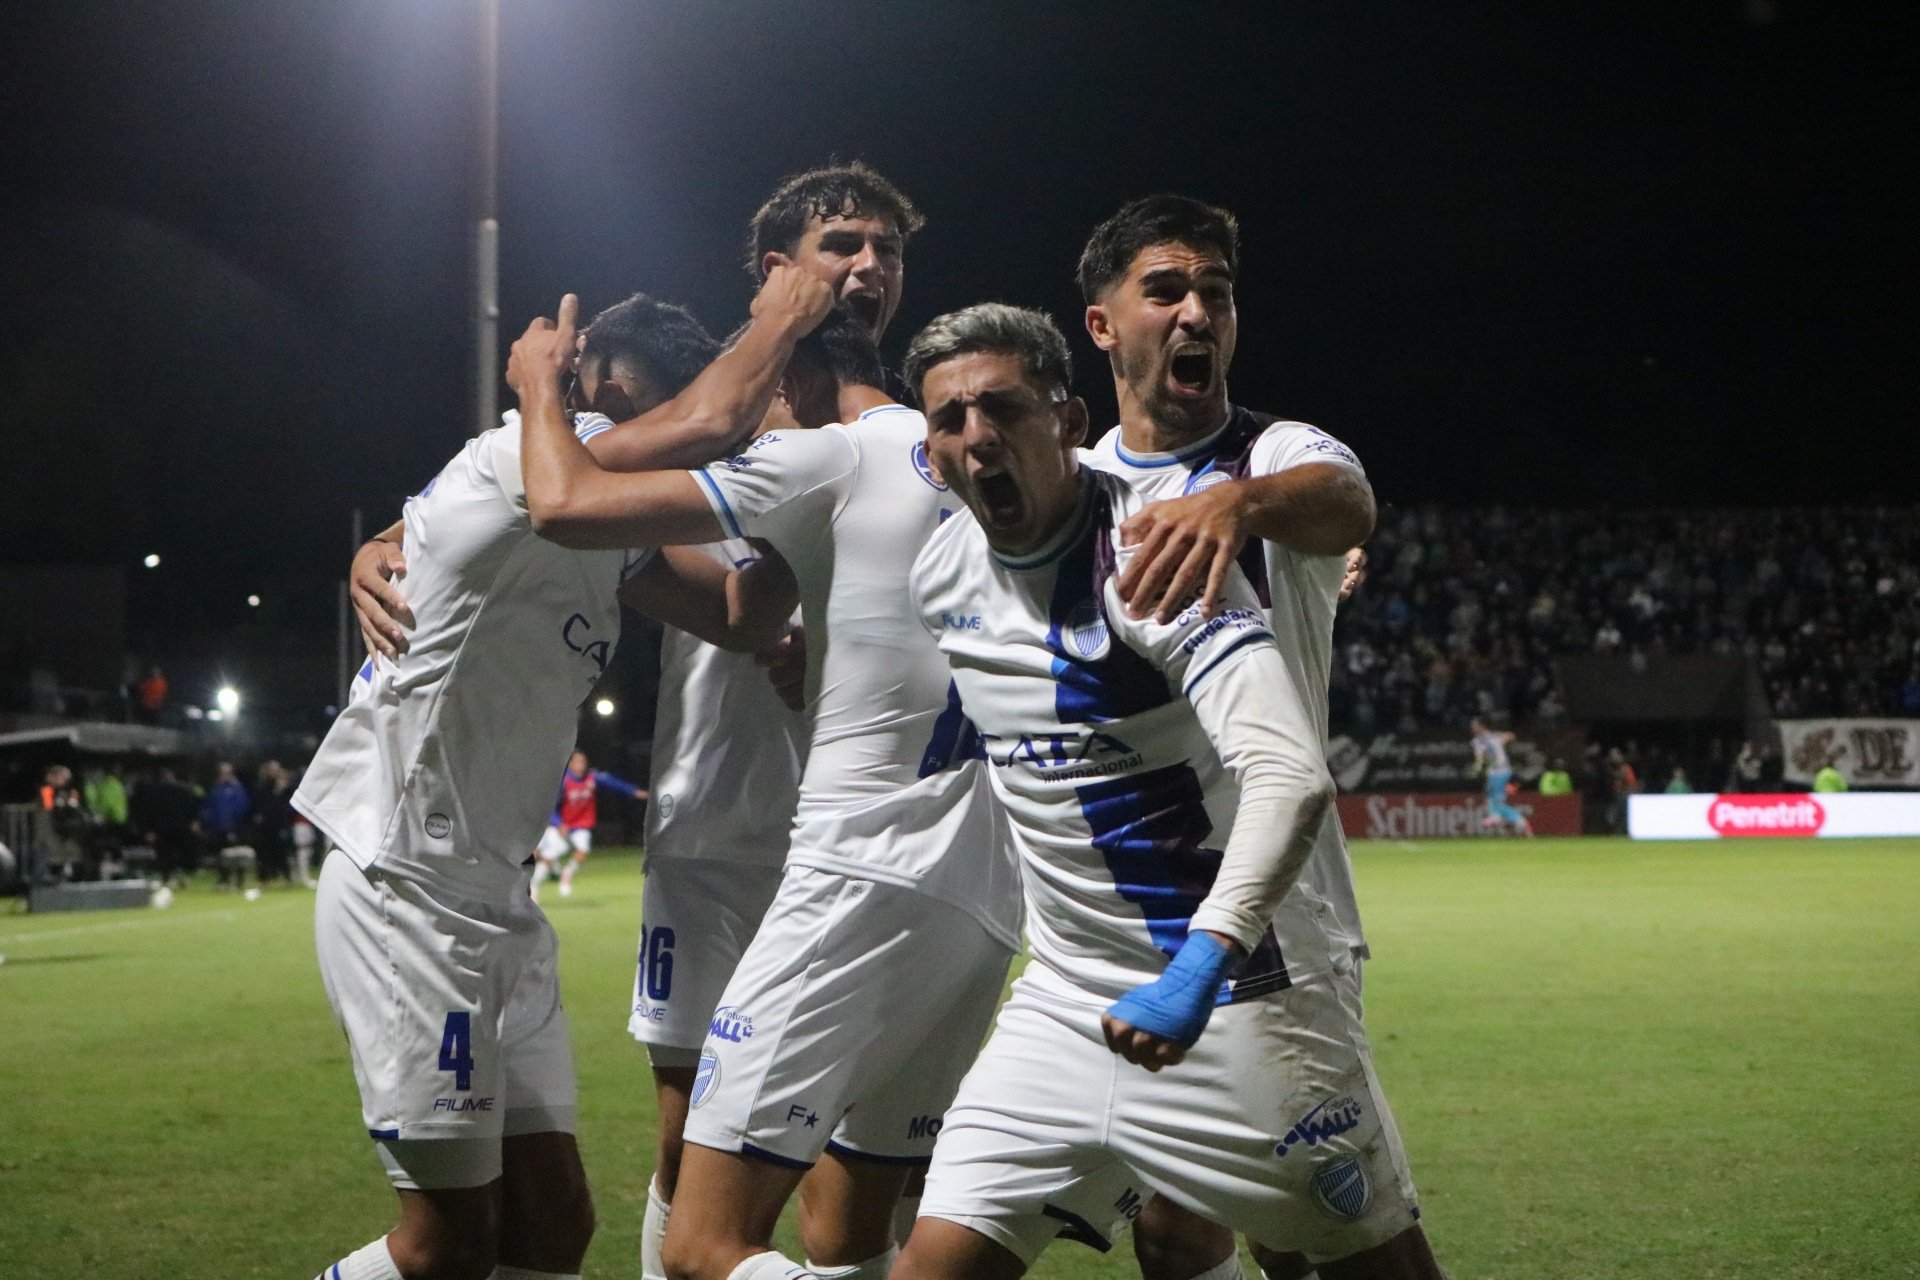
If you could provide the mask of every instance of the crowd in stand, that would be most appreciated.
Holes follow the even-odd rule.
[[[1360,738],[1383,732],[1462,731],[1475,714],[1548,729],[1564,722],[1568,713],[1552,664],[1562,654],[1745,654],[1757,662],[1775,717],[1920,715],[1920,507],[1661,512],[1522,510],[1496,507],[1480,510],[1411,509],[1386,513],[1368,546],[1370,578],[1339,613],[1331,695],[1333,730]]]

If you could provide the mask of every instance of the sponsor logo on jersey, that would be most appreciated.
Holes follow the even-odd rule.
[[[1115,1201],[1114,1208],[1123,1217],[1130,1221],[1137,1218],[1143,1206],[1142,1198],[1135,1188],[1127,1188]]]
[[[489,1112],[493,1110],[494,1098],[452,1097],[441,1097],[434,1100],[433,1111],[438,1112],[463,1113]]]
[[[763,435],[755,439],[749,447],[748,452],[756,451],[762,448],[777,442],[782,438],[779,432],[771,432]]]
[[[702,1052],[698,1061],[695,1078],[690,1097],[690,1107],[695,1108],[701,1107],[712,1095],[721,1080],[721,1069],[717,1053],[710,1049]]]
[[[790,1106],[787,1118],[789,1125],[799,1121],[805,1128],[816,1128],[819,1118],[818,1113],[803,1104],[795,1104]]]
[[[569,617],[563,627],[563,640],[571,651],[584,655],[594,662],[599,671],[604,672],[611,653],[611,645],[608,641],[591,639],[592,623],[583,615],[576,613]]]
[[[1350,1094],[1323,1100],[1303,1115],[1274,1147],[1274,1155],[1285,1158],[1295,1146],[1303,1144],[1312,1147],[1352,1130],[1358,1125],[1364,1113],[1362,1103]]]
[[[716,462],[711,466],[723,468],[731,473],[739,473],[747,471],[754,465],[754,460],[742,454],[733,456]]]
[[[943,492],[948,491],[949,486],[940,479],[931,464],[927,452],[925,440],[914,442],[911,452],[911,458],[915,470],[926,483],[936,490]]]
[[[441,813],[431,813],[425,818],[424,829],[429,836],[436,839],[444,839],[449,835],[452,829],[451,819],[446,815]]]
[[[982,739],[988,759],[1000,767],[1027,765],[1048,771],[1051,778],[1070,778],[1124,770],[1140,764],[1144,755],[1129,744],[1108,733],[1090,730],[1077,734],[1062,733],[1021,736],[1013,739],[982,733]]]
[[[1199,630],[1182,642],[1182,651],[1190,655],[1210,639],[1227,630],[1265,628],[1264,619],[1255,611],[1244,609],[1229,609],[1218,614]],[[1182,614],[1176,625],[1185,626],[1200,615],[1195,608]]]
[[[1316,1200],[1326,1212],[1344,1221],[1352,1221],[1364,1215],[1371,1203],[1372,1189],[1364,1167],[1356,1156],[1346,1155],[1328,1162],[1317,1169],[1312,1178],[1312,1188]]]
[[[754,1032],[752,1017],[733,1006],[722,1006],[716,1010],[710,1023],[709,1034],[715,1038],[735,1043],[739,1043],[751,1038]]]
[[[1826,817],[1824,807],[1811,797],[1761,796],[1736,795],[1720,795],[1709,807],[1708,820],[1715,832],[1723,837],[1812,836],[1820,831]]]
[[[1090,598],[1074,606],[1069,612],[1062,628],[1062,638],[1069,650],[1077,657],[1086,661],[1097,661],[1107,655],[1111,647],[1111,638],[1107,622],[1096,602]]]
[[[941,612],[942,628],[953,630],[980,630],[982,626],[982,618],[978,615],[961,615]]]
[[[910,1118],[907,1127],[907,1136],[911,1139],[932,1138],[937,1136],[943,1125],[943,1115],[920,1115]]]
[[[1315,451],[1337,457],[1355,466],[1359,466],[1359,460],[1352,450],[1317,428],[1307,428],[1311,438],[1306,447]]]

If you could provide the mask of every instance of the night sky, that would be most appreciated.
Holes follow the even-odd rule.
[[[1130,196],[1173,188],[1237,211],[1244,239],[1235,399],[1323,426],[1355,445],[1388,503],[1711,504],[1912,501],[1914,325],[1915,58],[1889,19],[1808,0],[1711,0],[1679,5],[690,3],[502,0],[503,342],[570,288],[594,311],[637,289],[687,303],[718,333],[742,320],[751,286],[741,264],[745,219],[780,177],[832,158],[866,158],[909,191],[930,221],[909,247],[907,297],[885,344],[892,358],[931,315],[989,297],[1048,308],[1073,336],[1097,426],[1113,420],[1108,374],[1082,335],[1070,271],[1088,229]],[[467,435],[476,8],[461,0],[160,1],[10,7],[0,267],[5,475],[0,481],[0,563],[124,562],[158,550],[177,575],[164,600],[215,625],[257,590],[287,624],[329,618],[355,505],[378,528]]]

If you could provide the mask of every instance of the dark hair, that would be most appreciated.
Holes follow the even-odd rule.
[[[683,307],[638,293],[602,311],[587,325],[580,357],[583,366],[623,359],[640,364],[667,397],[677,396],[721,351],[720,346],[691,313]]]
[[[878,348],[865,324],[844,305],[836,305],[813,331],[797,342],[791,360],[829,373],[840,386],[854,385],[884,389],[886,378]]]
[[[952,358],[978,351],[1019,355],[1024,373],[1063,397],[1071,396],[1072,366],[1068,343],[1045,312],[998,303],[983,303],[937,317],[914,337],[905,356],[904,377],[916,400],[921,400],[924,378],[930,369]]]
[[[792,255],[812,218],[826,219],[838,216],[882,217],[892,222],[904,239],[924,227],[925,219],[905,194],[870,166],[856,161],[809,170],[786,179],[754,214],[749,225],[748,270],[756,281],[765,278],[761,260],[770,250]]]
[[[1219,252],[1231,275],[1237,275],[1239,245],[1237,219],[1228,211],[1188,197],[1164,193],[1133,200],[1097,226],[1089,238],[1078,263],[1076,278],[1085,303],[1094,304],[1115,282],[1124,277],[1137,253],[1161,243],[1176,242]]]

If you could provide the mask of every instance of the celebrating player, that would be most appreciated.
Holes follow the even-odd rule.
[[[1486,813],[1482,820],[1482,827],[1501,829],[1529,837],[1534,834],[1526,815],[1510,803],[1507,793],[1513,775],[1507,748],[1516,736],[1510,731],[1495,731],[1479,716],[1470,722],[1471,742],[1476,768],[1484,772]]]
[[[927,408],[929,458],[969,509],[933,537],[912,570],[915,604],[951,665],[959,694],[979,728],[996,794],[1007,807],[1022,860],[1032,959],[945,1121],[918,1222],[894,1273],[903,1280],[1013,1279],[1065,1228],[1093,1232],[1139,1203],[1141,1184],[1276,1249],[1300,1250],[1332,1277],[1438,1276],[1415,1225],[1418,1210],[1392,1119],[1371,1072],[1350,951],[1319,899],[1293,886],[1332,798],[1318,727],[1245,576],[1230,563],[1212,583],[1217,610],[1134,617],[1115,580],[1126,554],[1115,531],[1143,502],[1123,481],[1076,465],[1086,411],[1071,395],[1067,344],[1045,316],[989,303],[935,320],[911,344],[905,374]]]
[[[813,1261],[852,1277],[884,1276],[891,1254],[890,1210],[910,1163],[928,1155],[942,1114],[989,1018],[1018,935],[1014,873],[978,769],[944,767],[965,749],[967,732],[937,650],[914,616],[904,588],[912,555],[955,506],[926,459],[923,419],[889,400],[871,345],[864,370],[836,369],[794,408],[803,422],[829,406],[846,425],[764,435],[743,455],[702,471],[619,476],[601,471],[565,429],[558,391],[572,301],[557,326],[538,321],[516,345],[510,371],[531,409],[525,472],[535,524],[547,536],[577,547],[617,544],[636,535],[663,542],[762,537],[796,578],[807,635],[807,689],[812,733],[786,872],[775,900],[722,997],[698,1066],[676,1204],[665,1242],[667,1272],[678,1280],[758,1280],[798,1269],[768,1247],[781,1206],[813,1164],[871,1217],[838,1219],[840,1239],[806,1239]],[[940,976],[903,999],[896,980],[902,973]]]
[[[698,1059],[723,990],[779,887],[797,796],[806,731],[750,660],[669,628],[662,640],[659,702],[654,733],[642,919],[629,1029],[647,1048],[659,1108],[658,1151],[642,1231],[643,1280],[666,1280],[661,1251],[677,1180]],[[751,270],[758,278],[787,262],[824,280],[877,342],[901,297],[905,242],[924,222],[908,197],[870,167],[858,163],[813,169],[785,181],[754,214],[749,229]],[[827,1225],[861,1211],[816,1182],[802,1191],[809,1239],[826,1245]],[[760,554],[743,540],[731,538],[692,549],[732,567]],[[793,382],[787,399],[804,403],[806,388]],[[838,418],[837,408],[821,407],[814,423]]]
[[[521,477],[522,427],[512,414],[507,425],[472,440],[407,507],[401,524],[408,553],[406,651],[372,660],[308,770],[294,803],[331,841],[316,900],[316,935],[327,995],[348,1035],[367,1128],[400,1198],[399,1226],[326,1270],[327,1280],[485,1280],[499,1264],[521,1277],[576,1276],[594,1225],[573,1131],[575,1084],[550,926],[526,894],[522,866],[551,806],[553,773],[572,751],[578,706],[597,682],[620,632],[617,590],[643,581],[655,611],[714,640],[752,649],[772,638],[713,606],[714,566],[654,567],[645,552],[568,550],[533,535]],[[771,276],[757,307],[762,333],[745,347],[784,351],[823,314],[830,292],[814,277],[788,270]],[[720,449],[740,433],[735,418],[714,414],[661,442],[667,450]],[[648,333],[704,337],[687,313],[636,298],[622,307],[653,312]],[[557,427],[589,449],[617,432],[605,415],[562,412]],[[672,361],[651,362],[664,390]],[[722,577],[722,590],[749,575]]]
[[[555,867],[571,850],[571,856],[558,871],[560,896],[571,896],[573,878],[591,851],[593,831],[597,823],[597,792],[603,785],[630,797],[647,798],[646,790],[604,771],[590,769],[584,752],[574,751],[562,779],[556,810],[536,849],[537,859],[529,894],[537,901],[539,885],[552,875]]]

